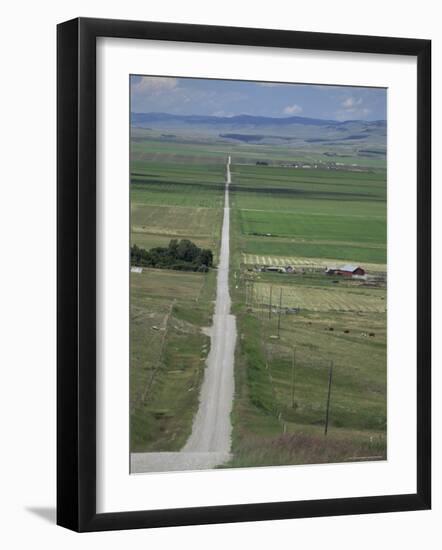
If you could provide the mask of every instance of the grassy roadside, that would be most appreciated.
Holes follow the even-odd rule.
[[[206,360],[210,347],[210,339],[201,330],[210,325],[213,309],[213,298],[215,290],[216,274],[215,269],[206,274],[173,272],[166,270],[152,270],[144,269],[142,274],[132,274],[130,403],[131,403],[130,431],[132,452],[177,451],[182,447],[190,434],[194,415],[198,406],[199,392]],[[169,292],[171,288],[175,289],[174,293]]]
[[[235,400],[232,414],[233,430],[233,458],[228,466],[235,467],[336,462],[367,459],[382,459],[386,457],[386,374],[382,356],[385,352],[384,335],[380,332],[383,319],[378,319],[377,342],[368,341],[361,329],[368,323],[374,327],[374,320],[363,315],[360,320],[351,322],[351,316],[343,314],[308,314],[283,319],[280,338],[276,341],[276,318],[261,320],[262,312],[252,313],[245,308],[237,308],[237,323],[239,331],[235,368]],[[334,369],[328,436],[324,436],[324,426],[328,383],[329,363],[324,359],[327,355],[337,358]],[[294,385],[293,372],[292,349],[296,350]],[[354,365],[358,357],[364,360]]]

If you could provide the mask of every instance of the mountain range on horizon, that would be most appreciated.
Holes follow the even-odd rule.
[[[224,116],[202,115],[184,115],[156,112],[145,113],[131,112],[132,135],[136,139],[143,139],[147,135],[154,136],[158,139],[179,140],[211,139],[216,141],[262,145],[307,147],[317,151],[321,149],[324,154],[332,153],[386,155],[387,122],[383,120],[368,121],[360,120],[349,120],[343,121],[296,116],[276,117],[249,115]]]
[[[155,112],[142,113],[140,112],[131,112],[131,121],[132,125],[142,127],[146,124],[163,124],[168,125],[172,124],[205,125],[227,125],[232,126],[236,125],[241,126],[247,125],[258,126],[284,126],[295,125],[339,127],[356,124],[368,127],[386,128],[386,120],[379,120],[369,121],[357,119],[341,121],[330,119],[324,119],[298,116],[278,117],[274,117],[243,114],[231,116],[199,115],[182,115],[169,113]]]

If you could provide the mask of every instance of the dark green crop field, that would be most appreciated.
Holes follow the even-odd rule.
[[[131,173],[131,204],[139,204],[179,206],[196,206],[210,208],[219,208],[222,203],[223,179],[224,168],[223,164],[195,166],[186,162],[166,163],[151,163],[147,161],[135,161]]]
[[[377,263],[386,263],[386,171],[380,169],[361,172],[343,170],[301,169],[286,167],[234,165],[233,171],[232,204],[235,209],[235,224],[240,236],[240,249],[243,254],[250,254],[272,256],[324,258],[335,259],[337,263],[345,261]]]

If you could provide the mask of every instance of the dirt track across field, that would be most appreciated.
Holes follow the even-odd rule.
[[[229,290],[229,264],[230,250],[229,243],[230,223],[229,186],[231,182],[230,165],[231,159],[229,155],[226,166],[225,199],[221,242],[220,259],[218,267],[216,303],[213,324],[210,329],[211,345],[201,390],[199,407],[194,419],[191,435],[180,452],[154,453],[131,453],[131,473],[210,469],[223,464],[230,459],[231,439],[231,422],[230,415],[232,407],[234,388],[234,355],[237,332],[235,317],[230,314],[231,302]]]

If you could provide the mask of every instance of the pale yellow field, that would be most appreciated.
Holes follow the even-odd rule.
[[[249,265],[272,266],[286,266],[290,265],[294,267],[315,268],[338,267],[345,264],[360,265],[368,272],[386,272],[387,268],[386,264],[365,263],[361,263],[354,261],[345,261],[337,259],[327,258],[288,257],[276,256],[267,256],[248,254],[243,254],[243,263]]]
[[[285,285],[272,285],[272,303],[276,308],[279,304],[280,296],[280,292],[282,289],[282,307],[290,307],[313,311],[369,312],[370,313],[380,313],[385,312],[386,304],[386,291],[378,289],[356,290],[347,289],[343,290],[331,288],[330,289],[306,287],[300,285],[296,287]],[[267,283],[255,283],[253,290],[253,304],[256,306],[264,303],[268,305],[270,301],[270,285]]]
[[[134,203],[131,208],[131,224],[133,233],[143,233],[174,237],[185,237],[194,239],[203,238],[215,238],[219,230],[221,218],[219,212],[211,208],[192,208],[173,206],[147,205]]]

